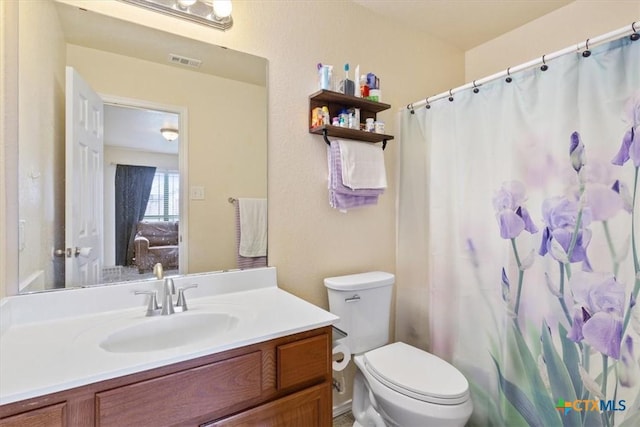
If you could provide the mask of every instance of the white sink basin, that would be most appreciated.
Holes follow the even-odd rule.
[[[145,352],[163,350],[192,344],[203,340],[210,339],[233,330],[238,325],[238,317],[225,313],[190,313],[186,312],[167,316],[161,316],[145,318],[142,323],[129,326],[112,333],[99,344],[102,349],[114,353],[124,353]]]

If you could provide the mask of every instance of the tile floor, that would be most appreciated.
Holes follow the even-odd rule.
[[[333,427],[352,427],[355,420],[351,412],[350,411],[346,413],[336,417],[333,420]]]

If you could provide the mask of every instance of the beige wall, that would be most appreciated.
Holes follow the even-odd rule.
[[[466,52],[465,57],[465,81],[470,81],[491,75],[550,53],[584,42],[589,39],[626,26],[630,27],[632,22],[640,19],[640,0],[578,0],[555,11]]]
[[[321,279],[327,276],[374,269],[395,270],[395,184],[397,139],[390,142],[385,155],[391,188],[382,196],[379,206],[341,214],[329,208],[327,203],[325,146],[318,137],[306,132],[308,95],[316,90],[315,63],[320,62],[332,64],[338,68],[347,61],[381,76],[384,100],[392,105],[391,111],[380,113],[390,133],[394,133],[394,111],[411,101],[489,74],[590,37],[626,25],[640,14],[639,2],[601,1],[579,1],[468,52],[464,56],[457,50],[421,34],[386,21],[349,2],[234,1],[234,26],[230,31],[222,32],[166,17],[116,2],[79,1],[67,0],[87,8],[191,37],[266,57],[269,61],[269,263],[278,267],[279,281],[284,288],[321,306],[328,305]],[[3,221],[7,220],[6,207],[0,214]],[[7,256],[1,255],[0,262],[7,262]],[[340,13],[334,11],[339,3]]]
[[[326,147],[321,138],[308,133],[308,96],[316,90],[316,63],[331,63],[339,69],[346,61],[353,66],[360,64],[362,70],[375,72],[381,79],[384,101],[392,105],[392,109],[378,116],[386,122],[389,133],[394,134],[395,111],[417,97],[463,83],[463,56],[461,52],[443,43],[389,22],[350,2],[234,1],[234,26],[230,31],[222,32],[116,2],[67,0],[66,2],[161,29],[170,29],[175,33],[265,57],[269,60],[268,96],[269,100],[268,196],[269,200],[269,263],[278,268],[279,283],[285,289],[320,306],[328,306],[322,279],[329,276],[376,269],[395,271],[395,184],[397,139],[390,142],[385,154],[390,187],[382,197],[378,206],[342,214],[328,207]]]
[[[190,186],[201,186],[205,188],[206,200],[188,200],[188,273],[236,268],[235,246],[235,210],[228,202],[228,197],[267,197],[266,177],[267,173],[265,161],[267,148],[264,140],[267,118],[265,112],[267,90],[263,87],[110,53],[73,45],[67,47],[67,63],[73,66],[96,91],[102,94],[185,108],[188,116],[188,180]],[[181,82],[174,85],[166,82]]]
[[[20,152],[19,157],[19,220],[23,223],[22,242],[20,249],[19,275],[21,284],[30,276],[40,271],[44,272],[44,282],[54,284],[54,265],[51,261],[54,248],[64,246],[64,180],[58,178],[64,175],[64,97],[65,77],[64,73],[65,53],[64,35],[57,19],[51,19],[56,13],[54,5],[48,2],[25,2],[21,5],[19,20],[21,26],[40,29],[51,36],[43,39],[33,32],[21,31],[19,42],[20,51],[29,53],[19,57],[20,82],[19,91],[22,101],[19,107],[20,120],[19,125]]]
[[[360,64],[362,71],[373,71],[381,78],[384,100],[392,105],[392,109],[379,115],[387,124],[388,133],[394,134],[395,110],[416,98],[463,82],[463,56],[460,51],[422,34],[388,22],[349,2],[234,1],[234,27],[229,31],[223,32],[172,18],[114,1],[86,1],[66,0],[65,2],[160,29],[169,29],[178,34],[265,57],[269,60],[268,98],[269,102],[268,129],[269,262],[278,268],[279,282],[283,288],[320,306],[327,307],[326,293],[322,283],[323,277],[375,269],[395,271],[395,184],[397,139],[390,142],[385,154],[390,187],[377,206],[342,214],[329,208],[326,184],[326,147],[320,137],[307,133],[308,95],[316,90],[316,64],[320,62],[333,64],[338,68],[346,62]],[[3,210],[0,215],[3,221],[10,221]]]
[[[17,3],[13,2],[1,1],[0,6],[0,69],[0,183],[0,248],[0,298],[8,293],[8,287],[14,292],[18,281],[18,273],[16,244],[17,236],[17,156],[17,139],[18,135],[17,116],[18,70],[16,66],[18,59],[18,47],[16,41],[18,30],[18,12]]]

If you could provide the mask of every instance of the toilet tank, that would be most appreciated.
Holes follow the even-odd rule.
[[[340,321],[334,325],[347,333],[347,337],[341,341],[346,344],[353,354],[359,354],[387,344],[389,340],[389,326],[392,289],[395,279],[394,274],[376,271],[335,277],[325,278],[324,283],[328,290],[329,307],[331,312],[340,317]]]

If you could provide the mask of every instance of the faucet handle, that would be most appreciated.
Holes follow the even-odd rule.
[[[178,297],[176,302],[176,306],[181,308],[182,313],[183,312],[188,310],[188,308],[184,294],[184,290],[185,291],[192,288],[197,288],[199,284],[193,284],[178,289]]]
[[[157,298],[157,292],[154,290],[149,291],[145,291],[135,290],[134,293],[136,295],[150,295],[146,316],[151,316],[155,314],[159,309]]]

